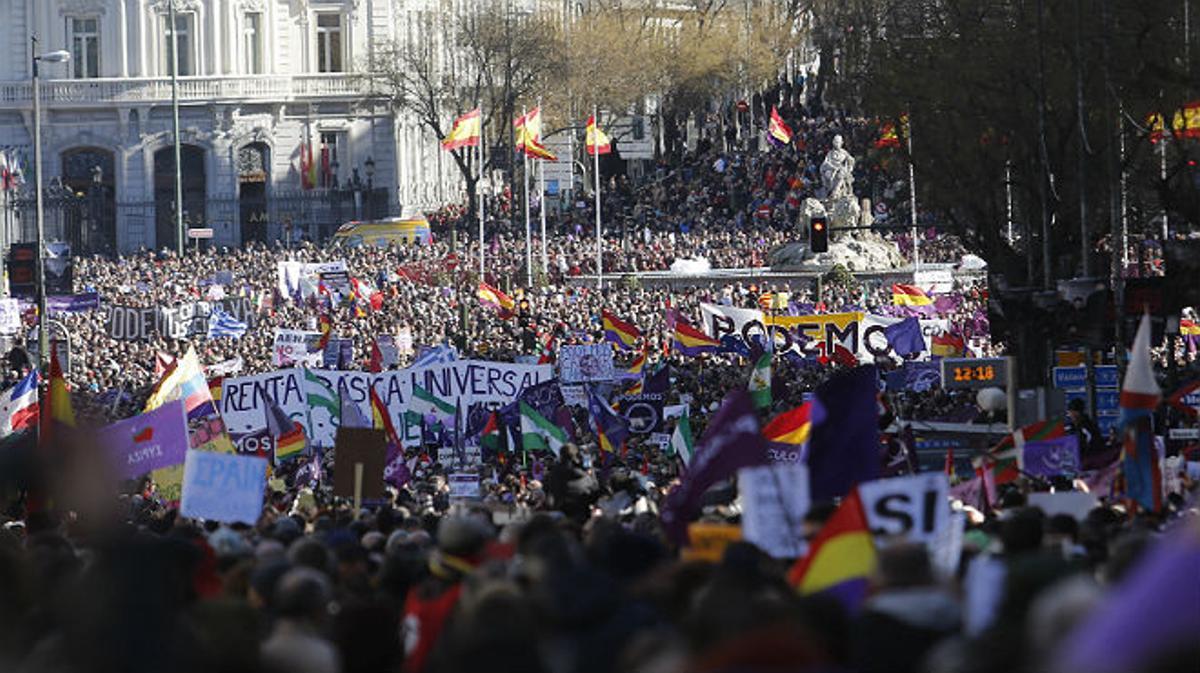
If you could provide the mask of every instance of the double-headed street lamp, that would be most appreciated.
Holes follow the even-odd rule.
[[[44,212],[43,208],[42,175],[40,85],[39,62],[60,63],[68,61],[72,56],[65,49],[38,55],[38,38],[34,35],[31,39],[31,72],[32,76],[34,167],[35,178],[34,182],[36,207],[35,212],[37,243],[37,280],[36,287],[38,310],[39,356],[40,366],[44,373],[48,374],[49,351],[48,320],[46,301]]]

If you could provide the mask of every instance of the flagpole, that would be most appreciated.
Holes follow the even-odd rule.
[[[603,267],[601,229],[601,200],[600,193],[601,185],[598,144],[599,129],[598,106],[593,106],[593,125],[592,152],[594,161],[595,223],[596,242],[597,248],[596,254],[597,274],[597,288],[603,290]]]
[[[545,158],[539,158],[537,163],[539,184],[538,188],[539,200],[539,212],[541,243],[541,254],[542,270],[544,277],[548,280],[549,276],[548,271],[546,220],[546,206],[545,201],[546,197],[544,171]],[[538,99],[539,122],[541,118],[541,98]]]
[[[482,108],[479,104],[480,116],[480,131],[479,142],[477,146],[477,154],[479,166],[479,175],[476,185],[479,203],[478,209],[479,259],[479,282],[485,282],[485,233],[484,229],[485,215],[485,198],[483,184],[485,178],[484,163],[484,142],[485,126],[483,122]]]
[[[532,287],[532,250],[530,214],[530,202],[529,179],[528,171],[529,167],[528,153],[522,144],[523,166],[523,184],[525,205],[524,209],[525,229],[526,267],[526,288]],[[523,121],[522,131],[526,143],[528,140],[527,121]],[[523,107],[522,120],[528,114]]]
[[[545,159],[539,159],[537,164],[539,177],[539,208],[541,239],[541,262],[543,274],[548,278],[548,266],[546,222],[546,206],[545,202],[546,196],[544,170]]]
[[[918,234],[915,177],[912,136],[911,110],[910,110],[905,127],[909,157],[910,202],[913,249],[914,271],[919,270],[920,266],[920,246]]]

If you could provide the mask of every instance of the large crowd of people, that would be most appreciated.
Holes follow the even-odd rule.
[[[430,456],[436,436],[409,450],[406,478],[390,480],[386,497],[357,509],[329,487],[337,451],[312,446],[304,458],[274,466],[261,515],[253,526],[186,519],[148,477],[122,482],[117,500],[97,486],[89,434],[68,435],[36,454],[0,442],[0,669],[34,673],[173,671],[323,673],[505,671],[568,673],[700,671],[1167,672],[1196,670],[1200,621],[1200,536],[1189,456],[1173,455],[1159,512],[1132,509],[1112,485],[1119,445],[1114,435],[1088,443],[1086,474],[1075,475],[1097,499],[1076,514],[1039,509],[1032,494],[1073,489],[1072,479],[1018,478],[987,497],[955,490],[955,512],[964,519],[958,555],[946,566],[941,549],[902,540],[879,546],[866,597],[853,610],[827,596],[799,591],[789,572],[795,559],[773,557],[751,543],[729,539],[714,552],[669,536],[660,519],[668,494],[688,474],[679,451],[635,439],[613,452],[604,451],[587,409],[577,408],[560,421],[571,437],[559,455],[483,450],[478,497],[453,497],[449,466]],[[547,243],[548,271],[526,288],[523,223],[510,212],[490,212],[485,278],[475,272],[479,252],[465,208],[432,213],[433,242],[399,246],[282,246],[76,259],[76,292],[98,292],[105,307],[167,308],[201,300],[235,299],[250,307],[242,337],[121,339],[110,334],[105,308],[55,314],[73,337],[68,380],[78,427],[89,429],[141,412],[165,355],[195,347],[201,361],[228,377],[272,371],[276,329],[316,331],[326,315],[332,337],[351,340],[354,358],[342,368],[365,369],[380,334],[406,345],[393,367],[406,367],[427,347],[451,345],[460,357],[509,362],[543,356],[561,346],[604,342],[601,312],[607,309],[642,331],[634,348],[618,354],[618,368],[645,352],[645,372],[669,366],[668,404],[686,405],[697,440],[729,391],[746,389],[761,342],[742,343],[744,350],[688,358],[672,346],[671,320],[702,326],[701,303],[748,309],[787,295],[778,311],[790,315],[854,311],[896,318],[911,312],[894,304],[892,281],[840,271],[817,278],[766,275],[658,285],[635,274],[702,257],[716,268],[761,268],[771,248],[793,240],[800,204],[819,184],[816,168],[835,132],[866,148],[879,133],[876,123],[841,116],[800,120],[785,104],[799,140],[785,152],[747,152],[716,134],[637,185],[618,177],[606,189],[605,286],[595,287],[590,200],[552,214]],[[880,469],[891,476],[920,470],[911,430],[897,432],[892,420],[997,421],[977,406],[975,394],[932,389],[879,395]],[[962,273],[921,316],[942,320],[972,355],[1000,355],[988,332],[986,284]],[[859,364],[808,349],[775,357],[764,421],[807,400],[816,387]],[[281,294],[277,264],[344,261],[351,276],[382,294],[378,303]],[[739,524],[743,510],[734,482],[724,481],[705,495],[698,518],[704,523]],[[964,251],[952,238],[923,234],[922,261],[958,262]],[[811,546],[839,505],[814,501],[798,526]],[[504,313],[478,300],[481,279],[511,294],[516,305]],[[859,182],[896,195],[878,164],[863,160]],[[14,352],[5,378],[11,387],[33,363]],[[8,467],[50,465],[34,480]],[[900,359],[876,358],[885,375]],[[895,217],[885,199],[875,215]],[[910,238],[892,237],[907,255]]]

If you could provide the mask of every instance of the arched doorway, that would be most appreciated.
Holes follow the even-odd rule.
[[[156,151],[154,155],[154,186],[156,221],[156,247],[175,250],[177,243],[177,231],[174,208],[175,196],[175,159],[173,146],[169,145]],[[184,228],[206,227],[206,188],[205,151],[199,147],[185,144],[180,147],[182,174]]]
[[[268,241],[267,188],[269,181],[269,147],[264,143],[256,142],[241,147],[238,151],[236,163],[239,193],[239,216],[241,239],[243,243]]]
[[[64,188],[64,193],[71,196],[75,206],[68,210],[64,233],[73,250],[81,254],[115,254],[116,246],[115,161],[113,152],[100,148],[82,147],[66,150],[60,155],[62,170],[61,181]]]

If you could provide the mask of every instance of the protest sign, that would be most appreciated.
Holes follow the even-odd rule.
[[[626,419],[630,433],[640,435],[647,435],[662,431],[664,419],[664,409],[665,395],[661,393],[641,393],[633,395],[622,395],[617,398],[621,415]]]
[[[412,331],[409,327],[403,327],[398,332],[396,339],[396,346],[397,350],[400,355],[414,355],[414,343]]]
[[[894,537],[903,537],[909,540],[928,543],[943,533],[950,520],[949,498],[949,483],[945,473],[936,472],[882,479],[861,483],[858,488],[869,525],[878,542]]]
[[[399,350],[394,336],[389,334],[383,334],[376,337],[375,345],[379,353],[379,366],[383,369],[388,369],[394,365],[398,364],[399,358]]]
[[[97,431],[97,443],[107,451],[112,465],[121,478],[131,479],[154,470],[184,463],[189,444],[188,429],[182,400],[175,400],[143,414],[116,422]]]
[[[742,530],[744,539],[753,543],[775,558],[792,559],[802,556],[806,550],[802,532],[802,521],[810,506],[808,470],[805,465],[794,463],[786,463],[744,468],[738,471],[738,486],[742,507]]]
[[[382,430],[359,428],[338,428],[336,438],[333,483],[333,495],[341,497],[356,497],[356,474],[362,473],[358,496],[363,500],[379,500],[385,496],[383,477],[387,451],[386,439]]]
[[[321,367],[323,363],[323,352],[315,348],[321,337],[320,332],[275,328],[272,352],[272,364],[278,367],[307,366],[312,367]]]
[[[14,298],[4,298],[0,300],[0,334],[7,335],[13,335],[17,333],[21,326],[21,313],[18,299]]]
[[[707,523],[692,523],[687,528],[687,533],[689,545],[681,551],[681,558],[685,561],[705,561],[713,563],[720,561],[726,549],[729,545],[742,539],[742,532],[739,526],[727,524]]]
[[[320,366],[326,369],[350,369],[353,365],[353,343],[351,339],[345,338],[331,338],[322,352],[322,361]]]
[[[274,401],[288,416],[290,420],[299,422],[309,435],[309,416],[304,384],[303,369],[283,369],[250,376],[226,378],[222,381],[222,395],[218,404],[226,426],[238,447],[239,452],[253,452],[244,443],[262,441],[253,439],[267,430],[267,399]]]
[[[951,512],[949,524],[945,526],[928,545],[930,563],[937,577],[942,581],[951,581],[955,576],[960,562],[966,523],[966,514],[961,511]]]
[[[292,261],[277,262],[277,289],[283,297],[306,299],[317,294],[320,277],[322,273],[349,272],[345,261],[338,260],[333,262],[315,263],[307,263]]]
[[[1079,435],[1069,434],[1058,438],[1026,441],[1023,448],[1023,469],[1029,474],[1041,477],[1078,474],[1081,470],[1079,443]]]
[[[954,279],[952,269],[923,269],[913,272],[913,284],[928,294],[941,294],[953,291]]]
[[[480,496],[480,483],[478,473],[451,473],[448,477],[448,483],[450,491],[449,496],[452,499],[478,499]]]
[[[183,516],[230,523],[243,523],[254,526],[262,510],[262,502],[266,479],[267,461],[263,458],[197,450],[188,450],[185,461],[180,512]]]
[[[576,383],[612,380],[615,376],[613,365],[613,349],[608,343],[576,345],[564,345],[559,349],[558,358],[561,380],[565,383]]]

